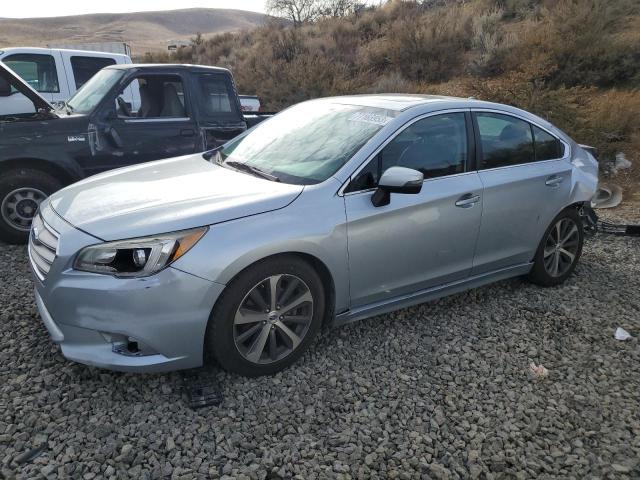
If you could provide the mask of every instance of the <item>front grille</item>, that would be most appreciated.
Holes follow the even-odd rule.
[[[39,213],[33,220],[29,240],[28,251],[32,267],[39,278],[44,281],[56,256],[59,235],[50,226],[45,223]]]

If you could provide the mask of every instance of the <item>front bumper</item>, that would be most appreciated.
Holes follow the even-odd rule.
[[[42,214],[48,224],[58,232],[60,240],[56,257],[47,276],[42,280],[34,273],[36,303],[43,321],[53,341],[60,344],[63,355],[70,360],[85,364],[113,370],[136,372],[160,372],[197,367],[203,364],[204,339],[210,312],[225,286],[170,267],[148,278],[121,278],[76,271],[71,268],[76,252],[86,246],[100,241],[70,226],[53,212],[44,208]],[[120,347],[129,340],[140,349],[134,353]]]

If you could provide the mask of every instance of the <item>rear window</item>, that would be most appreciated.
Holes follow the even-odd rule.
[[[240,113],[237,106],[236,93],[228,77],[221,74],[200,74],[198,79],[202,100],[199,105],[203,117],[209,120],[230,119],[240,119]]]
[[[83,85],[101,69],[107,66],[116,64],[115,60],[111,58],[102,57],[72,56],[70,60],[72,67],[76,89],[78,89]]]
[[[532,124],[536,161],[539,161],[562,158],[564,154],[564,148],[561,142],[554,136]]]

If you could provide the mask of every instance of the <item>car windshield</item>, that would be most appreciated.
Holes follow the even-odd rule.
[[[228,143],[218,152],[218,162],[249,171],[253,170],[271,178],[287,183],[298,184],[315,184],[326,180],[345,164],[359,149],[389,121],[395,116],[396,112],[385,109],[342,104],[325,101],[314,101],[303,103],[290,108],[257,126],[246,135]]]
[[[97,73],[78,90],[66,103],[74,113],[88,114],[93,110],[106,94],[120,79],[124,73],[122,70],[114,69],[103,69]]]

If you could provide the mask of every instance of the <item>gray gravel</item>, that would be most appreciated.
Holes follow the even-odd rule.
[[[218,372],[225,399],[219,408],[191,411],[182,393],[182,375],[126,375],[89,368],[66,361],[50,340],[36,313],[24,247],[0,246],[0,477],[97,478],[442,478],[640,478],[640,240],[599,236],[588,243],[576,275],[562,287],[544,290],[516,279],[323,333],[307,355],[292,368],[271,378],[250,379]],[[550,370],[547,379],[534,379],[527,370],[531,361]],[[22,464],[15,463],[20,456],[39,446],[45,449],[37,458]],[[615,341],[612,333],[620,325],[635,337],[627,342]]]

